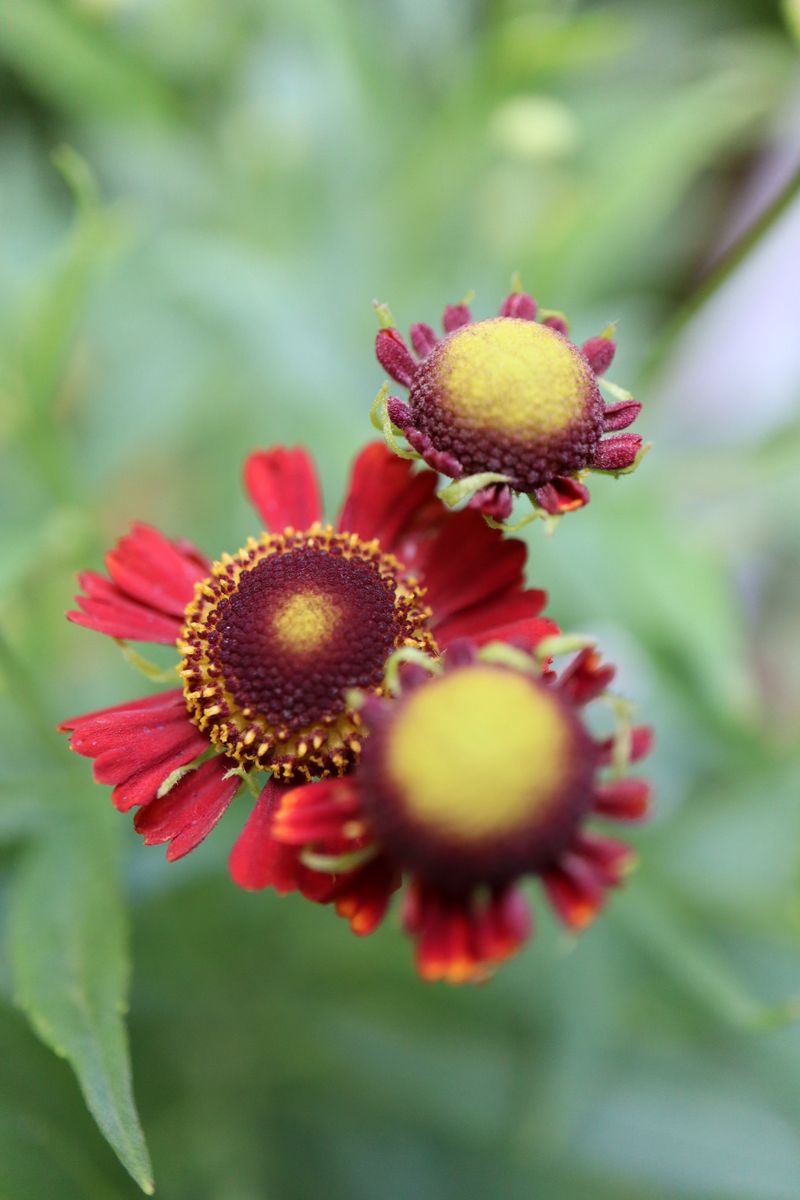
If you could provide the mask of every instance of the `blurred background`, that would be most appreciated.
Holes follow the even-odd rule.
[[[800,1186],[800,706],[800,199],[800,3],[765,0],[429,0],[4,0],[0,20],[0,737],[0,1198],[126,1200],[141,1194],[99,1131],[146,1189],[152,1176],[131,1096],[128,1063],[159,1194],[167,1200],[464,1200],[495,1195],[512,1200],[798,1200]],[[566,628],[596,633],[620,666],[619,687],[658,730],[656,819],[636,836],[642,868],[579,942],[558,932],[540,904],[537,940],[485,988],[458,990],[420,984],[395,918],[366,943],[330,914],[296,899],[240,893],[227,879],[226,856],[249,806],[244,799],[190,858],[168,867],[159,848],[145,849],[52,727],[60,717],[139,696],[149,688],[104,639],[65,623],[77,568],[92,565],[136,517],[219,554],[257,531],[239,486],[242,457],[256,445],[305,443],[315,453],[333,514],[382,376],[372,357],[373,297],[389,302],[401,328],[476,289],[475,315],[494,313],[516,269],[542,305],[568,311],[577,341],[617,320],[620,351],[611,375],[645,402],[637,428],[657,445],[634,478],[593,483],[591,507],[547,537],[529,528],[531,582],[551,591],[550,613]]]

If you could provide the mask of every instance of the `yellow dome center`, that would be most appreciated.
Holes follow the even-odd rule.
[[[309,653],[315,651],[328,640],[340,622],[342,610],[329,595],[312,591],[297,594],[288,599],[274,617],[274,629],[281,643],[295,653]]]
[[[590,371],[577,352],[563,337],[548,327],[532,321],[512,318],[497,318],[465,326],[442,343],[437,363],[436,376],[444,405],[456,416],[461,416],[475,429],[495,431],[528,439],[560,433],[583,413],[587,399],[592,393]]]
[[[569,774],[570,729],[554,696],[534,680],[482,664],[456,671],[419,688],[397,712],[388,743],[388,774],[409,816],[449,837],[473,843],[511,831],[550,809]]]

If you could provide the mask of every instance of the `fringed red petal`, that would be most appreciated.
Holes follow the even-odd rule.
[[[113,583],[127,596],[157,611],[183,619],[186,606],[193,597],[195,583],[207,575],[211,565],[194,546],[187,553],[185,541],[177,544],[152,527],[137,522],[132,528],[131,533],[121,538],[114,549],[106,555],[106,565]]]
[[[325,779],[285,791],[275,814],[273,836],[283,843],[300,846],[333,840],[353,841],[364,832],[358,829],[348,833],[348,826],[358,822],[360,807],[358,792],[352,783],[346,779]]]
[[[241,784],[241,778],[235,775],[226,779],[231,767],[230,760],[218,755],[183,777],[166,795],[157,798],[136,813],[134,827],[148,845],[169,842],[166,857],[170,862],[178,859],[196,847],[209,833],[226,810]]]
[[[413,567],[416,543],[444,523],[446,514],[435,494],[437,480],[433,473],[426,471],[413,474],[411,462],[394,456],[383,443],[373,442],[366,446],[356,458],[337,527],[341,531],[356,534],[366,542],[377,537],[382,551],[397,554],[406,567]]]
[[[605,431],[616,431],[624,429],[631,425],[637,418],[641,412],[642,406],[640,402],[632,400],[622,401],[606,407],[603,415]]]
[[[594,468],[599,470],[616,471],[623,470],[632,465],[642,446],[642,439],[639,435],[631,434],[622,434],[618,436],[605,438],[598,442],[591,464]]]
[[[578,509],[589,503],[590,497],[588,488],[578,480],[565,476],[556,476],[547,484],[537,489],[535,494],[537,502],[545,511],[554,516],[559,516]]]
[[[94,759],[93,772],[96,782],[116,785],[112,797],[115,807],[124,812],[137,805],[144,806],[153,801],[160,786],[173,771],[191,762],[208,749],[209,742],[188,719],[182,693],[175,690],[69,719],[59,724],[59,731],[72,732],[69,745],[79,754]]]
[[[162,613],[129,598],[117,587],[104,577],[94,572],[86,571],[78,576],[79,585],[86,594],[76,596],[76,602],[83,611],[70,611],[66,613],[67,619],[76,624],[115,638],[164,644],[174,644],[179,636],[182,622],[180,618]]]
[[[279,533],[289,527],[302,532],[322,518],[323,509],[319,484],[313,460],[303,448],[277,449],[257,451],[247,457],[244,467],[244,484],[249,498],[268,531]]]

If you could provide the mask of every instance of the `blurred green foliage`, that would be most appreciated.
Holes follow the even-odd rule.
[[[321,1191],[332,1198],[556,1197],[560,1200],[796,1200],[800,1192],[800,1032],[795,1025],[800,929],[800,688],[797,372],[786,414],[745,435],[731,410],[722,431],[701,391],[687,398],[693,421],[676,421],[669,388],[683,345],[669,334],[792,106],[799,77],[794,5],[738,0],[517,1],[313,0],[4,0],[0,22],[0,651],[3,752],[0,764],[0,1200],[122,1198],[138,1194],[80,1103],[74,1075],[36,1040],[14,1000],[43,1040],[70,1060],[98,1123],[140,1184],[150,1176],[130,1095],[123,1019],[130,948],[133,973],[129,1029],[135,1089],[160,1194],[172,1200],[298,1200]],[[399,321],[427,320],[474,285],[480,315],[494,311],[515,268],[544,305],[569,310],[580,338],[618,319],[621,351],[613,374],[645,400],[642,429],[659,443],[634,479],[596,483],[589,511],[566,520],[551,541],[531,531],[531,580],[551,590],[551,611],[564,627],[593,630],[621,666],[620,685],[658,729],[658,817],[637,835],[643,866],[598,925],[573,945],[542,915],[536,943],[486,988],[458,991],[419,984],[395,921],[363,944],[326,910],[233,888],[224,863],[247,803],[189,858],[168,868],[159,849],[145,850],[51,730],[58,718],[146,691],[108,642],[64,623],[76,568],[93,565],[134,516],[198,541],[211,554],[237,547],[254,527],[239,488],[240,460],[256,444],[305,442],[317,456],[332,510],[382,376],[372,361],[372,296],[390,301]],[[760,356],[741,325],[708,339],[707,355]]]

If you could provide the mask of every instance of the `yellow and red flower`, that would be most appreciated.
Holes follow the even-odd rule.
[[[314,466],[306,451],[278,449],[253,453],[245,464],[245,488],[268,531],[213,563],[193,546],[138,523],[106,557],[107,575],[85,571],[72,621],[120,640],[172,644],[179,652],[182,686],[62,722],[74,751],[93,759],[95,780],[114,786],[113,802],[120,811],[138,810],[133,823],[148,844],[169,842],[167,857],[174,860],[197,846],[219,820],[246,778],[250,786],[260,771],[271,775],[232,854],[231,871],[242,886],[301,890],[316,899],[328,898],[331,879],[300,864],[295,853],[271,839],[274,806],[288,784],[347,773],[360,758],[365,735],[361,714],[346,698],[354,687],[376,698],[383,694],[386,660],[400,648],[433,659],[453,641],[467,635],[480,643],[500,639],[531,647],[557,627],[539,615],[546,596],[524,586],[525,545],[489,530],[475,512],[447,513],[434,497],[434,480],[373,442],[355,460],[347,496],[335,526],[322,524],[322,503]]]
[[[580,710],[605,691],[615,671],[589,647],[559,677],[539,658],[492,647],[484,651],[463,641],[452,646],[432,674],[419,665],[400,667],[403,689],[395,700],[371,696],[361,710],[370,735],[356,773],[291,790],[283,797],[274,824],[274,836],[308,868],[329,873],[330,889],[326,897],[359,935],[371,933],[383,918],[393,893],[407,880],[402,923],[415,942],[418,972],[426,979],[458,983],[483,980],[528,939],[532,920],[518,882],[527,876],[537,876],[556,915],[572,930],[583,929],[600,910],[610,889],[619,885],[633,861],[629,848],[589,827],[594,818],[633,822],[647,815],[650,788],[645,781],[623,777],[628,764],[650,751],[651,731],[622,722],[613,736],[600,742],[588,732]]]
[[[603,381],[617,401],[606,406],[600,391],[600,379],[614,358],[615,344],[608,335],[595,336],[579,347],[569,340],[566,320],[559,314],[538,314],[535,301],[527,293],[514,292],[505,300],[498,317],[475,322],[466,304],[448,306],[444,311],[442,339],[427,324],[412,325],[410,337],[419,362],[391,323],[379,331],[376,341],[377,358],[389,375],[409,391],[408,401],[380,395],[375,419],[393,445],[395,432],[402,433],[415,455],[459,484],[443,491],[442,498],[456,502],[466,499],[491,519],[505,521],[511,514],[514,492],[528,495],[536,515],[559,515],[585,505],[590,497],[584,479],[589,470],[617,474],[633,469],[643,452],[641,437],[630,433],[605,438],[607,433],[626,429],[637,417],[642,406],[627,393]]]

